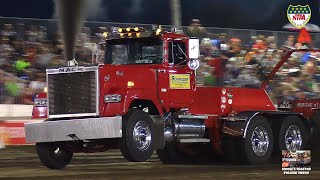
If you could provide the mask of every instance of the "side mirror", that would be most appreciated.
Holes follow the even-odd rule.
[[[188,61],[188,65],[190,69],[195,70],[199,68],[200,64],[200,63],[198,59],[191,59]]]
[[[200,50],[199,43],[199,39],[189,39],[189,49],[188,54],[189,52],[189,58],[188,65],[190,69],[195,70],[199,68],[200,63],[198,59],[199,58]]]
[[[189,44],[188,42],[189,50],[189,59],[198,59],[199,57],[200,52],[199,45],[199,39],[189,39]]]

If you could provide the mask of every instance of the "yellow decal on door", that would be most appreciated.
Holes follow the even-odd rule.
[[[170,74],[169,77],[170,83],[169,81],[170,87],[170,89],[190,89],[190,74]]]

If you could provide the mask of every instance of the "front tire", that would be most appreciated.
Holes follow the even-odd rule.
[[[66,167],[71,161],[73,156],[73,152],[67,150],[62,147],[59,146],[55,143],[48,142],[46,143],[36,143],[36,148],[38,156],[42,164],[48,168],[53,169],[61,169]]]
[[[154,144],[153,139],[154,135],[154,127],[153,122],[151,118],[148,114],[141,110],[131,110],[123,117],[122,130],[122,137],[121,141],[120,148],[122,154],[128,161],[135,162],[142,162],[148,160],[152,156],[154,149]]]
[[[307,133],[304,125],[300,118],[293,116],[288,116],[284,121],[281,126],[279,134],[279,144],[280,150],[286,150],[296,152],[294,151],[306,149],[307,144]]]
[[[273,135],[272,130],[267,120],[267,119],[262,116],[257,116],[251,121],[247,129],[246,137],[245,138],[243,144],[242,142],[243,150],[243,157],[246,163],[253,164],[259,164],[267,162],[270,158],[272,153],[273,147]]]

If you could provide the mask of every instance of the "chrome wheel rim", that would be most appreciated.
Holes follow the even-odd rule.
[[[144,151],[149,148],[149,147],[151,143],[151,131],[149,126],[146,122],[142,121],[138,121],[134,127],[133,132],[133,137],[134,143],[137,148],[142,151]]]
[[[302,139],[301,132],[298,126],[294,125],[290,125],[286,132],[285,138],[286,148],[289,151],[293,151],[300,150],[302,143]]]
[[[267,153],[269,146],[269,138],[268,133],[264,127],[260,126],[259,126],[254,129],[254,130],[251,137],[252,149],[255,155],[259,156],[263,156]]]
[[[51,157],[55,159],[60,159],[63,155],[64,153],[62,149],[56,146],[52,146],[51,149]]]

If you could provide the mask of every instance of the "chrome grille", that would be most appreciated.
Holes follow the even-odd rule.
[[[89,116],[98,115],[97,112],[98,112],[97,93],[98,85],[96,80],[97,78],[97,68],[95,68],[93,72],[91,67],[91,71],[87,71],[83,70],[83,68],[81,72],[75,72],[65,73],[67,72],[59,73],[53,73],[51,74],[47,73],[48,91],[48,101],[49,117],[54,118],[64,117],[85,116]]]

